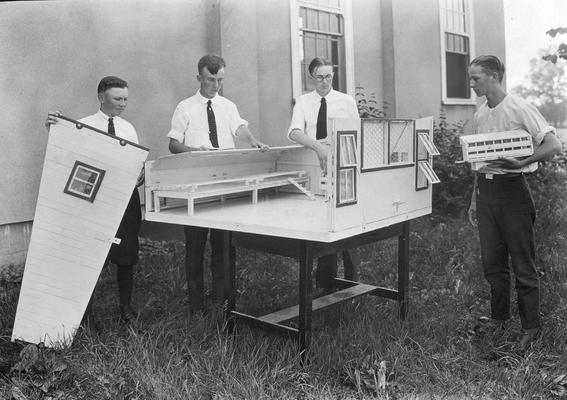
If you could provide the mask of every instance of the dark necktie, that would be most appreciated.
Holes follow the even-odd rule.
[[[317,119],[316,132],[316,139],[322,139],[327,137],[327,108],[326,101],[324,97],[322,97]]]
[[[115,136],[116,134],[114,125],[113,121],[113,117],[110,117],[108,120],[108,133],[111,135]]]
[[[213,111],[211,103],[211,100],[208,100],[207,105],[207,113],[209,128],[209,138],[211,143],[214,148],[218,148],[219,146],[218,144],[217,129],[214,111]]]

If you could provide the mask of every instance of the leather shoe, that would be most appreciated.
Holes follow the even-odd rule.
[[[138,318],[138,314],[136,313],[130,305],[121,305],[120,308],[120,314],[119,318],[120,322],[125,324],[129,324],[133,322]]]
[[[525,350],[532,345],[534,341],[538,338],[541,332],[541,328],[531,328],[529,329],[522,329],[521,333],[516,346],[518,350]]]
[[[479,323],[473,329],[475,334],[479,336],[483,336],[488,335],[490,336],[503,334],[508,328],[509,324],[509,320],[504,320],[492,319],[485,317],[479,317]]]

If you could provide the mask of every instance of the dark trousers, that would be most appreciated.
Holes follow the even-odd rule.
[[[120,307],[122,308],[130,306],[131,304],[133,288],[134,265],[117,265],[117,282],[119,295],[119,299]]]
[[[337,275],[337,266],[335,256],[333,254],[324,256],[318,258],[315,276],[316,287],[331,290],[333,287],[334,279]],[[355,250],[348,251],[342,251],[343,262],[345,271],[345,278],[351,280],[357,280],[357,272],[358,258]]]
[[[505,320],[510,317],[511,274],[509,260],[510,259],[515,278],[515,285],[521,324],[526,329],[540,327],[540,286],[538,273],[535,264],[534,224],[535,220],[535,207],[524,175],[519,174],[500,176],[495,175],[492,179],[486,179],[483,174],[479,174],[477,198],[477,215],[484,275],[491,288],[491,305],[492,319]]]
[[[141,225],[141,210],[139,194],[137,189],[134,189],[117,231],[116,237],[121,239],[120,244],[112,244],[104,264],[106,266],[111,262],[117,266],[117,279],[120,307],[130,306],[133,292],[133,285],[134,265],[138,262],[139,242],[138,235]],[[92,295],[85,311],[85,317],[89,318],[92,314],[93,300]]]
[[[212,299],[214,303],[222,302],[226,297],[224,291],[223,240],[222,231],[220,230],[189,226],[184,226],[184,230],[186,242],[186,256],[185,263],[189,302],[191,306],[194,310],[200,310],[204,308],[204,268],[203,264],[205,247],[209,233],[210,231],[210,242],[212,251],[211,256],[212,290]]]

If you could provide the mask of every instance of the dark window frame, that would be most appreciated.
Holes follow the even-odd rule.
[[[415,121],[411,120],[397,119],[383,119],[374,118],[370,119],[361,119],[361,173],[371,172],[388,169],[403,168],[412,167],[416,164],[415,159],[416,138],[415,137]],[[387,122],[387,129],[388,127],[386,144],[387,148],[387,163],[380,166],[365,167],[364,161],[365,125],[365,121],[369,120],[374,121],[383,121]],[[391,130],[390,128],[392,123],[405,122],[412,125],[410,133],[412,137],[412,150],[407,153],[412,155],[412,159],[405,162],[398,162],[392,163],[391,158],[392,152],[391,145],[392,147],[391,138]]]
[[[357,167],[358,163],[357,154],[357,130],[351,130],[349,131],[337,131],[336,138],[336,159],[337,157],[336,166],[336,207],[340,207],[355,204],[357,203]],[[354,143],[354,162],[344,166],[340,166],[342,161],[341,156],[341,136],[352,136]],[[341,171],[351,171],[353,179],[352,184],[354,199],[350,199],[341,201],[340,197],[341,179]]]
[[[80,161],[76,160],[67,181],[63,192],[72,196],[86,200],[92,203],[95,199],[104,177],[106,171]],[[81,168],[85,170],[91,170],[87,172],[92,172],[96,174],[96,178],[94,182],[89,182],[76,176]],[[72,188],[74,182],[81,182],[88,185],[92,185],[92,189],[89,194],[83,193],[80,191]]]

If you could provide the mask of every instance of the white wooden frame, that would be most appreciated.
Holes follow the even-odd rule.
[[[440,35],[440,46],[441,50],[440,54],[441,62],[441,77],[442,103],[446,105],[476,105],[476,94],[471,90],[469,99],[451,98],[447,96],[446,57],[445,32],[447,32],[444,13],[446,0],[439,0],[438,3],[439,7]],[[466,32],[450,32],[469,36],[469,51],[470,61],[474,60],[476,47],[475,40],[474,15],[474,0],[466,0],[467,11],[466,9],[467,19],[466,23],[469,28]]]
[[[329,135],[323,143],[328,149],[326,176],[322,176],[318,158],[312,150],[298,145],[276,147],[262,153],[259,149],[240,149],[176,154],[145,162],[146,219],[152,221],[206,227],[224,230],[327,242],[338,240],[431,213],[431,186],[423,190],[416,190],[416,174],[418,170],[416,162],[364,173],[360,171],[361,150],[359,145],[353,147],[347,166],[340,167],[340,136],[351,135],[355,144],[360,143],[361,119],[329,119]],[[350,191],[352,201],[339,201],[340,174],[343,169],[351,169],[351,177],[356,183]],[[431,118],[410,121],[413,126],[432,137],[433,123]],[[424,172],[434,183],[432,169],[426,168]],[[166,208],[161,205],[164,198],[172,199]],[[414,149],[417,139],[413,131]]]
[[[512,131],[496,132],[461,136],[460,140],[462,148],[463,160],[467,162],[484,162],[498,159],[500,157],[521,157],[533,154],[533,143],[531,135],[524,130],[516,130]]]

